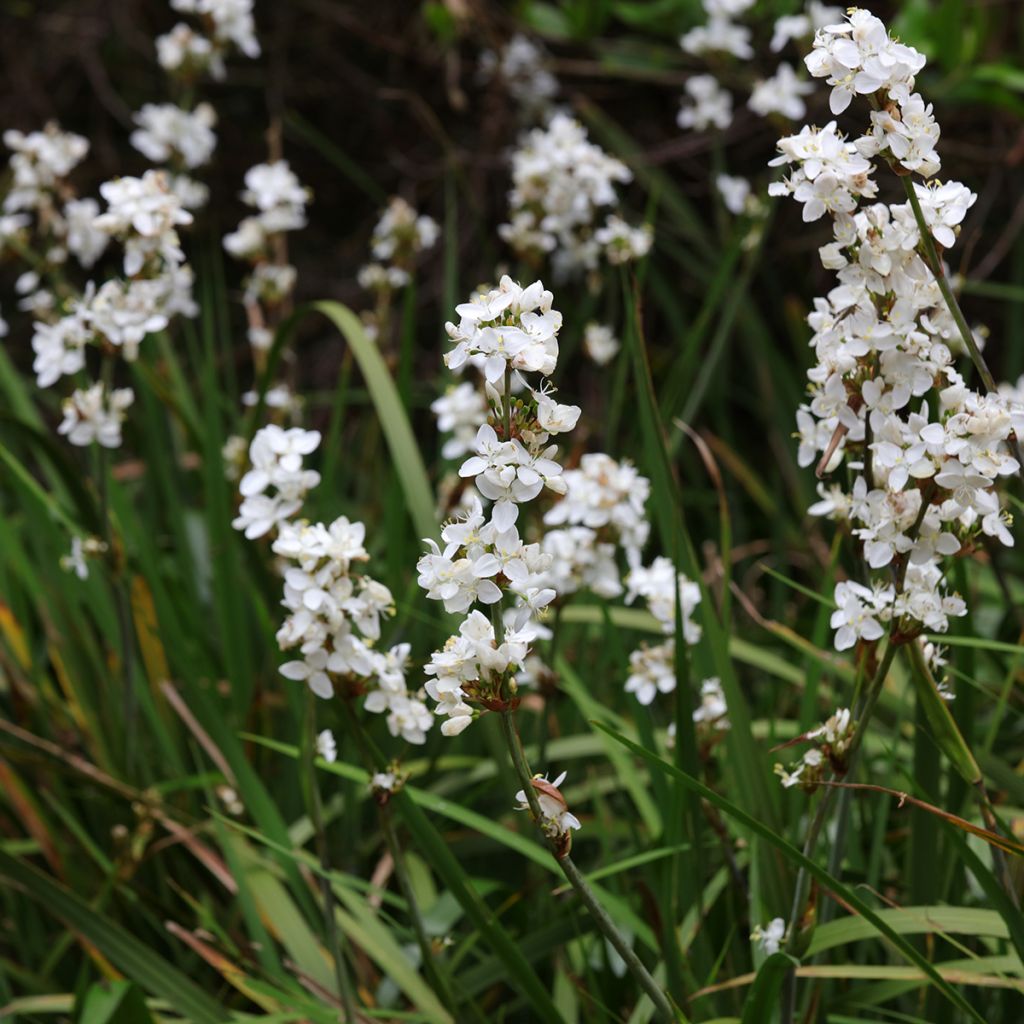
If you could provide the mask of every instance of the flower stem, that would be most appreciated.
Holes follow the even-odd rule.
[[[666,995],[626,941],[569,855],[560,855],[557,846],[545,835],[552,852],[566,878],[579,896],[600,930],[622,959],[638,983],[651,999],[659,1018],[670,1023],[682,1019],[672,1007]],[[512,711],[501,711],[502,728],[510,756],[528,803],[534,821],[540,829],[543,816],[537,795],[532,783],[533,777],[520,740]]]
[[[307,691],[307,709],[303,748],[303,772],[308,810],[314,831],[317,853],[322,870],[318,878],[326,931],[338,990],[345,1016],[345,1021],[354,1024],[356,1017],[354,992],[343,957],[340,934],[337,923],[334,895],[330,878],[330,860],[321,799],[314,768],[315,716],[315,697],[312,691]]]
[[[864,696],[861,709],[857,713],[856,726],[847,751],[848,774],[855,767],[857,755],[872,714],[899,646],[893,642],[894,629],[890,634],[883,657]],[[802,867],[798,872],[788,924],[789,932],[785,945],[785,952],[796,955],[800,931],[798,926],[808,894],[810,879],[809,873]],[[813,856],[820,835],[826,823],[836,788],[828,784],[824,791],[807,834],[803,849],[804,856],[809,859]],[[796,974],[792,971],[783,989],[783,1003],[782,1024],[789,1024],[793,1019],[796,994]],[[838,774],[833,774],[830,782],[838,781]]]

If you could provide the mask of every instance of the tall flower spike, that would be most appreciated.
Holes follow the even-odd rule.
[[[846,458],[854,475],[851,490],[833,484],[810,511],[845,523],[861,546],[867,565],[888,575],[871,586],[841,580],[836,586],[833,622],[837,650],[878,641],[888,630],[906,640],[924,631],[945,632],[950,617],[966,613],[964,601],[947,589],[942,560],[972,548],[985,535],[1010,545],[1009,514],[999,507],[999,480],[1020,468],[1008,444],[1024,411],[1009,395],[974,392],[954,367],[962,336],[928,260],[930,240],[921,236],[915,202],[924,225],[944,249],[955,244],[960,223],[977,197],[959,182],[913,184],[910,204],[874,203],[876,162],[885,161],[902,175],[932,176],[940,166],[935,146],[940,134],[931,109],[913,89],[925,56],[890,38],[882,22],[867,11],[853,9],[845,21],[820,27],[805,62],[811,74],[828,81],[833,113],[844,112],[856,96],[872,98],[868,133],[851,142],[838,133],[835,122],[778,140],[780,155],[771,164],[792,168],[788,178],[770,187],[773,195],[791,195],[802,204],[805,222],[831,215],[834,239],[819,250],[822,263],[839,281],[808,318],[817,362],[809,372],[808,402],[797,411],[801,466],[818,461],[819,476],[831,472]]]
[[[554,557],[537,543],[525,543],[520,534],[520,507],[534,501],[545,488],[563,494],[565,485],[552,436],[573,429],[581,413],[578,407],[558,404],[549,388],[530,381],[530,375],[549,377],[556,365],[561,314],[553,308],[553,295],[538,281],[524,288],[505,276],[498,288],[475,295],[472,301],[458,306],[459,322],[445,325],[455,346],[444,359],[454,369],[475,361],[481,365],[492,406],[489,421],[479,426],[458,473],[473,484],[477,493],[464,516],[447,523],[442,532],[443,547],[427,538],[428,552],[418,561],[419,582],[431,599],[442,601],[449,612],[466,615],[456,634],[427,663],[427,693],[437,702],[436,713],[447,717],[441,732],[454,736],[467,727],[480,709],[498,710],[509,705],[516,688],[515,676],[525,671],[531,643],[538,637],[536,617],[558,596],[548,575]],[[512,399],[513,378],[523,383],[522,398]],[[478,604],[495,610],[491,620],[473,606]],[[506,596],[510,607],[501,609]]]

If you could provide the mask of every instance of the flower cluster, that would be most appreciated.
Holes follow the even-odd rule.
[[[296,650],[301,657],[285,662],[280,669],[285,678],[306,683],[315,695],[328,700],[338,689],[348,699],[365,695],[365,710],[386,715],[389,731],[411,743],[422,744],[434,719],[420,695],[409,692],[404,680],[411,646],[405,642],[378,651],[382,620],[394,615],[394,601],[388,588],[367,574],[355,572],[355,567],[367,561],[364,525],[341,517],[326,525],[296,518],[308,491],[319,483],[319,473],[303,466],[304,457],[315,451],[320,441],[320,433],[270,424],[258,430],[249,449],[249,468],[238,484],[243,500],[233,525],[251,539],[275,532],[271,550],[282,559],[283,605],[289,612],[276,637],[282,651]],[[317,752],[329,762],[337,755],[333,737],[327,730],[317,735]]]
[[[686,644],[692,646],[701,640],[702,628],[691,619],[702,597],[699,586],[674,570],[672,562],[664,556],[657,556],[649,567],[636,564],[626,577],[627,604],[642,596],[652,615],[660,622],[665,633],[670,634],[675,632],[676,603],[679,599],[683,636]],[[634,694],[642,704],[651,704],[658,693],[672,693],[676,687],[675,660],[675,637],[656,645],[643,644],[630,655],[630,673],[626,682],[626,691]]]
[[[299,512],[308,491],[320,482],[320,474],[314,470],[303,468],[303,457],[313,452],[320,445],[320,432],[293,428],[287,429],[271,424],[257,431],[249,448],[249,469],[241,478],[239,489],[243,499],[237,517],[232,521],[233,528],[243,531],[248,539],[255,539],[281,527]]]
[[[836,272],[838,283],[808,317],[817,364],[809,371],[809,400],[797,413],[800,465],[818,464],[818,476],[833,471],[844,458],[853,472],[852,488],[818,486],[821,499],[810,511],[845,523],[859,543],[870,568],[890,570],[891,579],[870,586],[849,582],[837,583],[832,621],[838,650],[879,639],[887,628],[903,640],[925,631],[945,632],[949,617],[965,614],[964,601],[947,589],[941,559],[967,552],[987,538],[1012,545],[1009,514],[1000,507],[997,484],[1020,467],[1009,444],[1024,428],[1024,405],[1005,393],[982,395],[970,388],[953,363],[964,342],[928,265],[918,215],[942,248],[951,246],[974,194],[958,182],[913,184],[913,201],[904,204],[864,203],[876,196],[875,159],[886,161],[902,174],[932,175],[939,165],[933,148],[939,129],[912,85],[925,60],[916,50],[891,40],[881,22],[865,11],[853,10],[845,22],[819,29],[806,65],[833,86],[832,110],[843,111],[855,94],[870,96],[875,106],[868,135],[846,141],[832,122],[821,129],[807,127],[779,142],[780,156],[772,163],[794,167],[788,178],[772,187],[773,194],[790,194],[803,205],[804,221],[831,214],[834,240],[819,250],[823,266]]]
[[[701,593],[698,584],[689,580],[681,573],[675,574],[671,560],[663,556],[657,556],[648,568],[638,565],[632,568],[626,579],[627,591],[626,602],[631,603],[638,597],[644,598],[651,614],[660,622],[665,634],[675,632],[676,600],[680,601],[680,611],[685,642],[691,646],[699,642],[702,632],[700,625],[692,621],[692,616],[701,599]]]
[[[243,202],[256,212],[243,219],[235,230],[224,237],[223,244],[229,254],[250,264],[251,272],[245,283],[244,302],[249,325],[248,338],[255,353],[264,353],[274,340],[272,326],[293,291],[297,272],[284,256],[284,234],[306,226],[306,207],[310,191],[302,185],[285,159],[254,166],[247,171],[244,180],[245,188],[240,195]]]
[[[650,492],[650,483],[628,462],[619,463],[603,452],[582,455],[579,467],[563,472],[565,493],[545,514],[543,523],[550,528],[542,538],[541,549],[552,558],[545,580],[562,598],[585,588],[605,598],[618,597],[623,591],[617,553],[620,548],[631,566],[639,563],[641,549],[646,542],[650,530],[644,509]]]
[[[216,145],[216,137],[213,130],[216,120],[215,109],[208,103],[199,103],[191,112],[172,104],[150,104],[143,106],[133,117],[138,127],[131,135],[131,144],[148,159],[157,164],[176,163],[192,170],[209,162]]]
[[[543,114],[549,107],[559,88],[557,78],[544,66],[548,56],[542,46],[521,34],[515,34],[498,54],[492,50],[486,50],[481,53],[479,63],[479,78],[485,83],[499,79],[513,100],[517,103],[526,117],[533,117]]]
[[[744,68],[732,76],[723,55],[743,61],[751,61],[755,54],[752,29],[737,20],[753,8],[753,0],[702,0],[707,22],[692,29],[681,37],[680,45],[687,54],[706,59],[708,67],[687,78],[677,120],[680,129],[698,132],[723,132],[733,124],[735,87],[749,89],[746,107],[760,117],[798,121],[806,114],[805,97],[813,91],[813,84],[803,79],[791,63],[781,61],[771,74],[756,77],[751,89],[751,72]],[[825,5],[818,0],[809,0],[803,12],[781,16],[774,24],[769,50],[778,54],[792,42],[811,37],[816,31],[841,19],[842,9]],[[764,209],[746,180],[726,175],[718,175],[716,184],[727,209],[735,215],[745,214],[759,219]],[[744,242],[744,248],[752,248],[760,240],[760,231],[754,228]]]
[[[680,46],[689,55],[702,56],[709,54],[729,54],[741,60],[749,60],[755,55],[750,41],[751,35],[750,29],[731,20],[748,10],[755,0],[703,0],[703,6],[709,21],[690,30],[680,38]]]
[[[25,133],[12,129],[4,132],[3,143],[13,153],[10,161],[11,185],[3,203],[4,214],[15,214],[20,211],[35,211],[41,219],[59,216],[61,199],[67,192],[66,180],[74,169],[87,155],[90,145],[85,138],[74,133],[61,131],[55,123],[49,123],[44,130]],[[30,223],[28,217],[5,217],[4,235],[13,235],[17,229],[25,227]]]
[[[486,422],[488,410],[486,401],[477,386],[468,380],[451,387],[441,396],[432,402],[431,409],[436,417],[439,432],[452,435],[444,441],[441,451],[442,457],[449,460],[459,459],[474,449],[479,428]]]
[[[388,293],[408,285],[411,279],[411,270],[419,254],[434,247],[439,237],[440,229],[436,221],[428,216],[419,214],[404,198],[394,196],[382,213],[373,233],[370,247],[374,261],[361,268],[358,279],[361,286],[369,290]]]
[[[225,77],[225,57],[236,50],[251,59],[260,56],[260,46],[255,34],[252,0],[171,0],[171,8],[178,12],[192,15],[201,22],[201,27],[198,31],[184,23],[177,23],[169,33],[158,37],[156,42],[159,62],[163,69],[190,83],[207,71],[215,80]]]
[[[283,606],[290,612],[276,635],[280,648],[286,651],[296,649],[302,658],[283,663],[279,671],[288,679],[305,682],[318,697],[329,699],[338,687],[346,698],[365,694],[364,708],[369,712],[386,714],[389,731],[410,743],[422,744],[434,719],[419,696],[409,692],[404,679],[410,648],[405,642],[382,652],[373,647],[381,635],[381,620],[394,614],[394,601],[388,588],[370,576],[355,572],[354,567],[370,558],[364,548],[365,526],[342,517],[327,525],[300,520],[282,524],[272,550],[292,564],[285,570]]]
[[[692,713],[697,742],[702,755],[707,758],[714,747],[731,727],[728,717],[728,709],[723,689],[719,677],[712,677],[702,681],[700,693],[700,703]],[[671,721],[668,727],[668,749],[674,748],[676,740],[676,721]],[[655,693],[651,691],[649,699],[642,699],[648,695],[638,692],[638,698],[643,704],[652,703]]]
[[[630,462],[618,462],[605,453],[589,453],[582,456],[578,467],[564,472],[565,495],[545,514],[544,521],[547,526],[580,526],[607,533],[609,539],[623,548],[630,564],[636,564],[649,536],[650,526],[645,510],[650,493],[650,481],[641,475]]]
[[[89,152],[88,140],[51,124],[37,132],[6,131],[3,141],[11,151],[11,186],[4,199],[0,227],[0,256],[8,249],[32,259],[32,270],[18,278],[19,307],[34,314],[33,365],[39,387],[50,388],[66,375],[90,375],[87,354],[91,347],[107,360],[117,355],[132,362],[147,335],[166,329],[176,316],[196,316],[199,310],[192,297],[193,272],[186,262],[178,231],[192,223],[192,212],[207,201],[207,188],[184,174],[208,162],[216,146],[214,109],[202,102],[190,109],[169,103],[146,103],[134,116],[136,127],[129,141],[149,160],[167,167],[107,181],[98,189],[104,206],[93,197],[78,198],[68,176]],[[201,19],[201,32],[180,24],[156,41],[160,65],[191,83],[203,69],[221,76],[224,56],[235,47],[252,57],[260,52],[253,33],[252,0],[174,0],[172,7]],[[134,396],[130,388],[112,388],[105,382],[81,384],[64,403],[64,419],[58,429],[72,444],[117,447],[121,442],[121,424]],[[77,289],[68,280],[66,264],[71,256],[88,271],[100,260],[112,239],[123,247],[123,275]]]
[[[787,770],[780,764],[775,764],[775,771],[780,777],[783,786],[788,789],[799,785],[808,793],[813,792],[823,780],[828,770],[840,776],[847,771],[847,757],[856,726],[849,709],[840,708],[822,725],[798,738],[792,742],[814,741],[814,746],[803,754],[802,758]]]
[[[732,122],[732,95],[723,88],[715,77],[709,74],[700,74],[689,77],[685,84],[686,97],[682,103],[677,118],[677,125],[685,130],[704,131],[710,128],[726,130]]]
[[[537,265],[548,254],[558,278],[596,269],[602,256],[615,264],[643,256],[651,246],[650,229],[631,227],[615,214],[620,202],[615,187],[633,180],[627,166],[590,141],[583,126],[567,114],[556,113],[545,128],[532,129],[523,137],[513,155],[513,187],[509,194],[510,221],[499,226],[499,234],[523,258]]]
[[[469,725],[480,708],[496,710],[510,705],[517,685],[515,676],[524,670],[531,643],[539,634],[535,616],[554,601],[558,593],[545,580],[553,559],[538,543],[525,543],[520,534],[520,508],[536,499],[545,488],[562,495],[567,488],[551,437],[573,429],[581,413],[578,407],[559,404],[546,387],[532,385],[523,374],[551,375],[557,362],[561,314],[553,308],[553,296],[539,281],[524,288],[505,276],[497,287],[456,308],[460,321],[445,326],[455,346],[444,359],[454,369],[473,359],[481,361],[491,408],[488,421],[480,425],[458,474],[476,488],[466,514],[444,525],[441,537],[445,547],[428,538],[428,552],[418,561],[419,583],[430,599],[442,601],[447,612],[467,615],[458,630],[429,661],[427,692],[437,703],[436,713],[447,718],[441,727],[444,735],[456,735]],[[524,398],[512,399],[513,378],[522,381]],[[475,603],[492,607],[492,621],[474,607]],[[487,513],[480,498],[491,503]]]
[[[139,346],[147,335],[165,329],[175,315],[195,316],[197,309],[191,297],[192,273],[185,260],[177,230],[193,220],[163,171],[149,170],[140,177],[117,178],[99,186],[106,210],[92,199],[67,199],[61,212],[57,206],[59,194],[72,194],[53,166],[37,177],[37,192],[32,200],[40,238],[47,246],[46,263],[57,269],[71,252],[88,268],[101,256],[111,237],[123,244],[125,278],[110,278],[98,288],[90,282],[81,293],[48,291],[37,270],[21,276],[18,289],[29,294],[21,306],[36,313],[32,343],[37,384],[44,389],[87,369],[86,350],[91,346],[110,356],[118,353],[129,362],[137,358]],[[65,419],[58,430],[74,445],[90,445],[94,440],[109,448],[121,444],[120,424],[133,397],[129,388],[110,390],[103,382],[77,388],[65,404]],[[61,134],[52,129],[35,135],[59,140]],[[12,205],[29,200],[25,192]],[[58,152],[68,148],[57,142]],[[16,149],[15,158],[25,153]]]

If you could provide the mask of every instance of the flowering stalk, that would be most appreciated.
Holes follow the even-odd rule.
[[[680,1019],[664,992],[622,935],[573,861],[568,851],[567,835],[552,835],[543,825],[551,817],[542,809],[535,784],[537,780],[530,770],[514,720],[514,711],[507,709],[501,713],[503,735],[533,820],[544,836],[561,870],[588,910],[601,932],[622,959],[638,983],[651,999],[660,1019],[670,1022]]]
[[[808,511],[847,523],[869,569],[888,569],[892,582],[839,582],[835,589],[835,647],[841,651],[889,637],[881,665],[851,715],[845,708],[805,738],[819,741],[793,772],[781,772],[784,785],[815,789],[832,763],[832,779],[851,770],[896,649],[926,632],[945,632],[951,617],[966,615],[966,603],[945,583],[943,559],[969,554],[990,536],[1011,547],[1010,515],[1000,506],[999,481],[1022,468],[1011,450],[1024,427],[1024,408],[1012,396],[999,394],[946,278],[937,247],[950,248],[976,195],[959,182],[917,184],[911,176],[930,178],[939,171],[938,127],[929,104],[913,89],[926,57],[890,37],[884,24],[865,10],[850,9],[845,21],[820,27],[805,63],[812,77],[828,79],[831,113],[839,116],[859,94],[872,106],[865,135],[848,142],[834,122],[781,139],[773,166],[790,165],[789,177],[770,186],[771,195],[790,195],[802,205],[804,222],[833,217],[833,241],[819,249],[822,265],[836,272],[838,282],[808,318],[818,363],[808,372],[810,399],[797,413],[802,467],[817,463],[819,478],[834,470],[845,457],[855,474],[852,490],[818,485],[822,499]],[[873,203],[879,189],[872,177],[876,158],[904,179],[907,204]],[[971,390],[953,364],[960,339],[980,372],[988,395]],[[787,950],[800,946],[799,922],[809,883],[803,871],[797,879]],[[811,824],[805,849],[812,853],[832,803],[826,792]],[[850,801],[844,799],[832,864],[838,868]],[[790,1021],[795,997],[795,976],[786,985],[784,1023]]]
[[[443,549],[428,539],[429,551],[418,561],[419,582],[430,598],[442,601],[447,611],[467,615],[459,629],[428,662],[426,691],[438,703],[435,713],[446,718],[441,732],[456,737],[483,713],[499,713],[507,749],[520,784],[519,809],[528,809],[570,884],[666,1022],[677,1019],[671,1004],[604,910],[569,856],[572,831],[581,827],[558,788],[561,777],[552,782],[530,771],[513,716],[518,703],[516,674],[525,672],[531,644],[545,629],[538,620],[544,609],[579,584],[544,543],[525,543],[519,533],[526,530],[524,510],[545,488],[564,496],[570,489],[551,438],[574,428],[582,410],[555,402],[549,384],[532,385],[529,376],[549,377],[556,367],[561,314],[552,308],[553,296],[538,280],[524,289],[506,276],[497,287],[456,308],[461,322],[445,326],[456,347],[444,357],[448,367],[456,370],[468,363],[482,369],[492,412],[465,449],[470,455],[458,472],[475,487],[466,516],[447,523],[442,530]],[[573,522],[586,503],[567,499],[555,507],[562,511],[545,522]],[[490,606],[490,618],[472,607],[475,603]],[[597,456],[603,466],[619,467],[606,456]],[[595,531],[585,530],[593,554]],[[523,396],[512,401],[516,386]],[[574,471],[582,482],[586,470]],[[481,498],[492,503],[486,512]],[[595,526],[608,520],[595,517]]]

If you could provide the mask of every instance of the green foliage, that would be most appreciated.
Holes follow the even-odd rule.
[[[375,343],[352,308],[332,299],[302,307],[280,325],[247,415],[239,411],[236,365],[245,337],[212,233],[196,256],[200,318],[146,342],[130,377],[137,396],[126,446],[104,491],[90,457],[54,438],[55,404],[34,387],[23,352],[0,351],[0,1020],[115,1024],[339,1020],[340,994],[320,902],[323,881],[333,896],[342,957],[366,1021],[648,1022],[654,1007],[627,975],[513,800],[518,787],[491,714],[462,737],[410,748],[354,703],[358,731],[340,699],[318,708],[318,724],[339,736],[339,761],[315,764],[330,858],[322,862],[303,788],[304,693],[277,673],[280,585],[265,541],[249,542],[230,527],[237,500],[221,456],[229,435],[251,436],[268,417],[265,392],[285,366],[311,386],[306,416],[323,431],[322,481],[303,514],[365,521],[373,569],[398,599],[386,640],[413,644],[413,678],[452,625],[415,587],[415,558],[446,514],[435,495],[445,472],[428,406],[442,386],[442,327],[486,260],[469,251],[487,234],[463,122],[443,142],[444,250],[429,288],[419,281],[393,313],[402,333],[394,352]],[[1019,827],[1023,802],[1021,550],[963,561],[960,584],[973,611],[962,632],[933,639],[947,645],[958,699],[947,705],[920,666],[897,661],[883,689],[858,776],[893,792],[851,791],[846,857],[835,867],[798,850],[817,796],[781,789],[772,769],[790,743],[853,695],[856,665],[830,648],[831,581],[857,570],[849,541],[805,516],[814,482],[796,466],[792,419],[805,367],[806,253],[773,223],[751,247],[745,224],[724,228],[704,167],[653,155],[628,115],[638,77],[668,75],[675,104],[682,61],[675,38],[702,17],[696,0],[522,2],[514,16],[565,54],[582,54],[599,88],[578,87],[572,101],[595,139],[631,163],[637,180],[630,201],[656,222],[656,250],[635,275],[608,275],[597,290],[565,286],[562,397],[585,406],[579,446],[633,460],[653,482],[651,547],[701,585],[703,640],[689,652],[679,643],[675,697],[646,709],[623,691],[629,649],[660,638],[661,626],[644,610],[582,594],[559,611],[554,688],[525,698],[518,713],[527,754],[537,771],[569,773],[563,792],[583,824],[571,851],[616,925],[689,1019],[700,1024],[768,1024],[794,968],[818,1021],[1010,1021],[1022,1018],[1024,921],[1001,873],[1020,889],[1020,863],[994,858],[973,787],[981,780],[1000,829]],[[901,33],[934,56],[931,92],[979,119],[1024,113],[1020,62],[1000,45],[1011,18],[999,5],[921,0],[899,5]],[[357,140],[286,110],[281,124],[287,142],[374,206],[389,194]],[[1017,282],[966,279],[962,293],[982,308],[1008,377],[1024,367],[1024,290]],[[785,913],[799,867],[814,875],[820,920],[801,959],[756,950],[750,931]],[[699,744],[691,715],[703,679],[720,678],[732,720],[728,736],[710,748]],[[449,61],[466,48],[457,3],[424,3],[416,24]],[[586,366],[577,345],[590,315],[620,324],[625,351],[607,371]],[[114,548],[83,581],[59,567],[73,536],[103,535],[109,514]],[[410,781],[382,808],[367,780],[396,757]],[[974,831],[899,801],[903,792],[970,821]],[[1007,239],[1015,267],[1024,270],[1024,246]],[[766,19],[795,5],[761,4]]]

